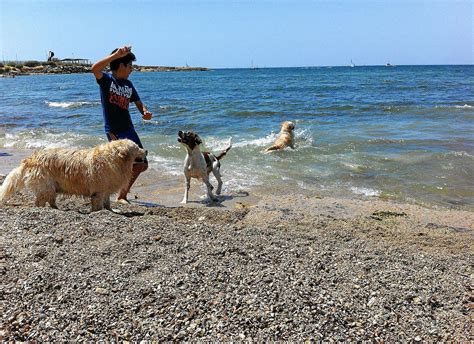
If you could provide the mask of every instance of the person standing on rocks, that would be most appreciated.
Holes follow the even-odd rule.
[[[143,146],[134,128],[129,111],[129,103],[133,102],[141,114],[144,120],[151,120],[152,114],[142,102],[132,82],[128,79],[133,69],[132,62],[136,60],[135,56],[131,51],[131,47],[127,46],[123,46],[112,51],[110,55],[100,60],[92,65],[91,70],[95,77],[100,89],[101,101],[103,110],[104,124],[106,134],[109,141],[120,139],[130,139],[143,149]],[[129,184],[119,191],[117,201],[128,204],[127,195],[131,187],[140,174],[148,168],[148,163],[146,159],[143,163],[136,163],[133,167],[133,174]],[[104,70],[109,63],[111,72],[104,72]]]

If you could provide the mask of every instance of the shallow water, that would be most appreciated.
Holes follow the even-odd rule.
[[[144,122],[132,105],[132,115],[137,130],[149,152],[151,166],[163,174],[181,175],[185,151],[176,141],[178,130],[195,130],[204,140],[205,149],[216,151],[225,148],[232,137],[233,147],[223,162],[224,191],[259,189],[361,197],[378,197],[418,203],[472,209],[474,205],[474,184],[471,177],[474,173],[474,66],[399,66],[395,67],[332,67],[252,69],[229,69],[204,72],[170,73],[134,73],[131,77],[143,101],[155,115],[151,121]],[[91,73],[66,75],[47,75],[0,79],[0,147],[17,148],[71,147],[88,147],[105,141],[98,86]],[[289,149],[275,154],[263,154],[262,150],[276,139],[280,122],[292,119],[296,124],[296,150]]]

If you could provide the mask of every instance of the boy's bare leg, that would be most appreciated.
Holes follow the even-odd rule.
[[[120,190],[117,199],[118,202],[127,203],[129,203],[127,199],[127,195],[129,192],[132,186],[140,174],[148,168],[148,163],[138,163],[133,165],[133,172],[132,177],[127,187],[124,188]]]

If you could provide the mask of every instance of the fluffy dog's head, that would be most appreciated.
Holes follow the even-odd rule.
[[[136,143],[132,141],[127,139],[121,140],[116,140],[109,142],[111,148],[117,151],[119,158],[124,159],[122,160],[130,161],[134,163],[141,163],[145,162],[147,152],[139,147]]]
[[[178,142],[188,147],[191,151],[197,146],[202,143],[202,141],[198,135],[198,134],[191,131],[184,132],[179,130],[178,135]]]
[[[288,132],[290,132],[294,130],[295,126],[296,125],[292,122],[290,121],[286,121],[281,123],[281,131]]]

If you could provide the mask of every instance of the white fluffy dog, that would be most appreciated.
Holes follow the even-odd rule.
[[[46,149],[38,151],[21,162],[20,166],[11,171],[0,188],[0,202],[6,201],[11,195],[25,187],[33,191],[36,197],[36,206],[45,206],[47,201],[52,208],[56,208],[56,194],[76,195],[91,198],[91,210],[96,211],[105,208],[110,210],[110,195],[120,190],[123,185],[128,183],[132,175],[133,164],[144,160],[147,153],[131,140],[116,140],[88,149],[77,150],[73,149]]]

